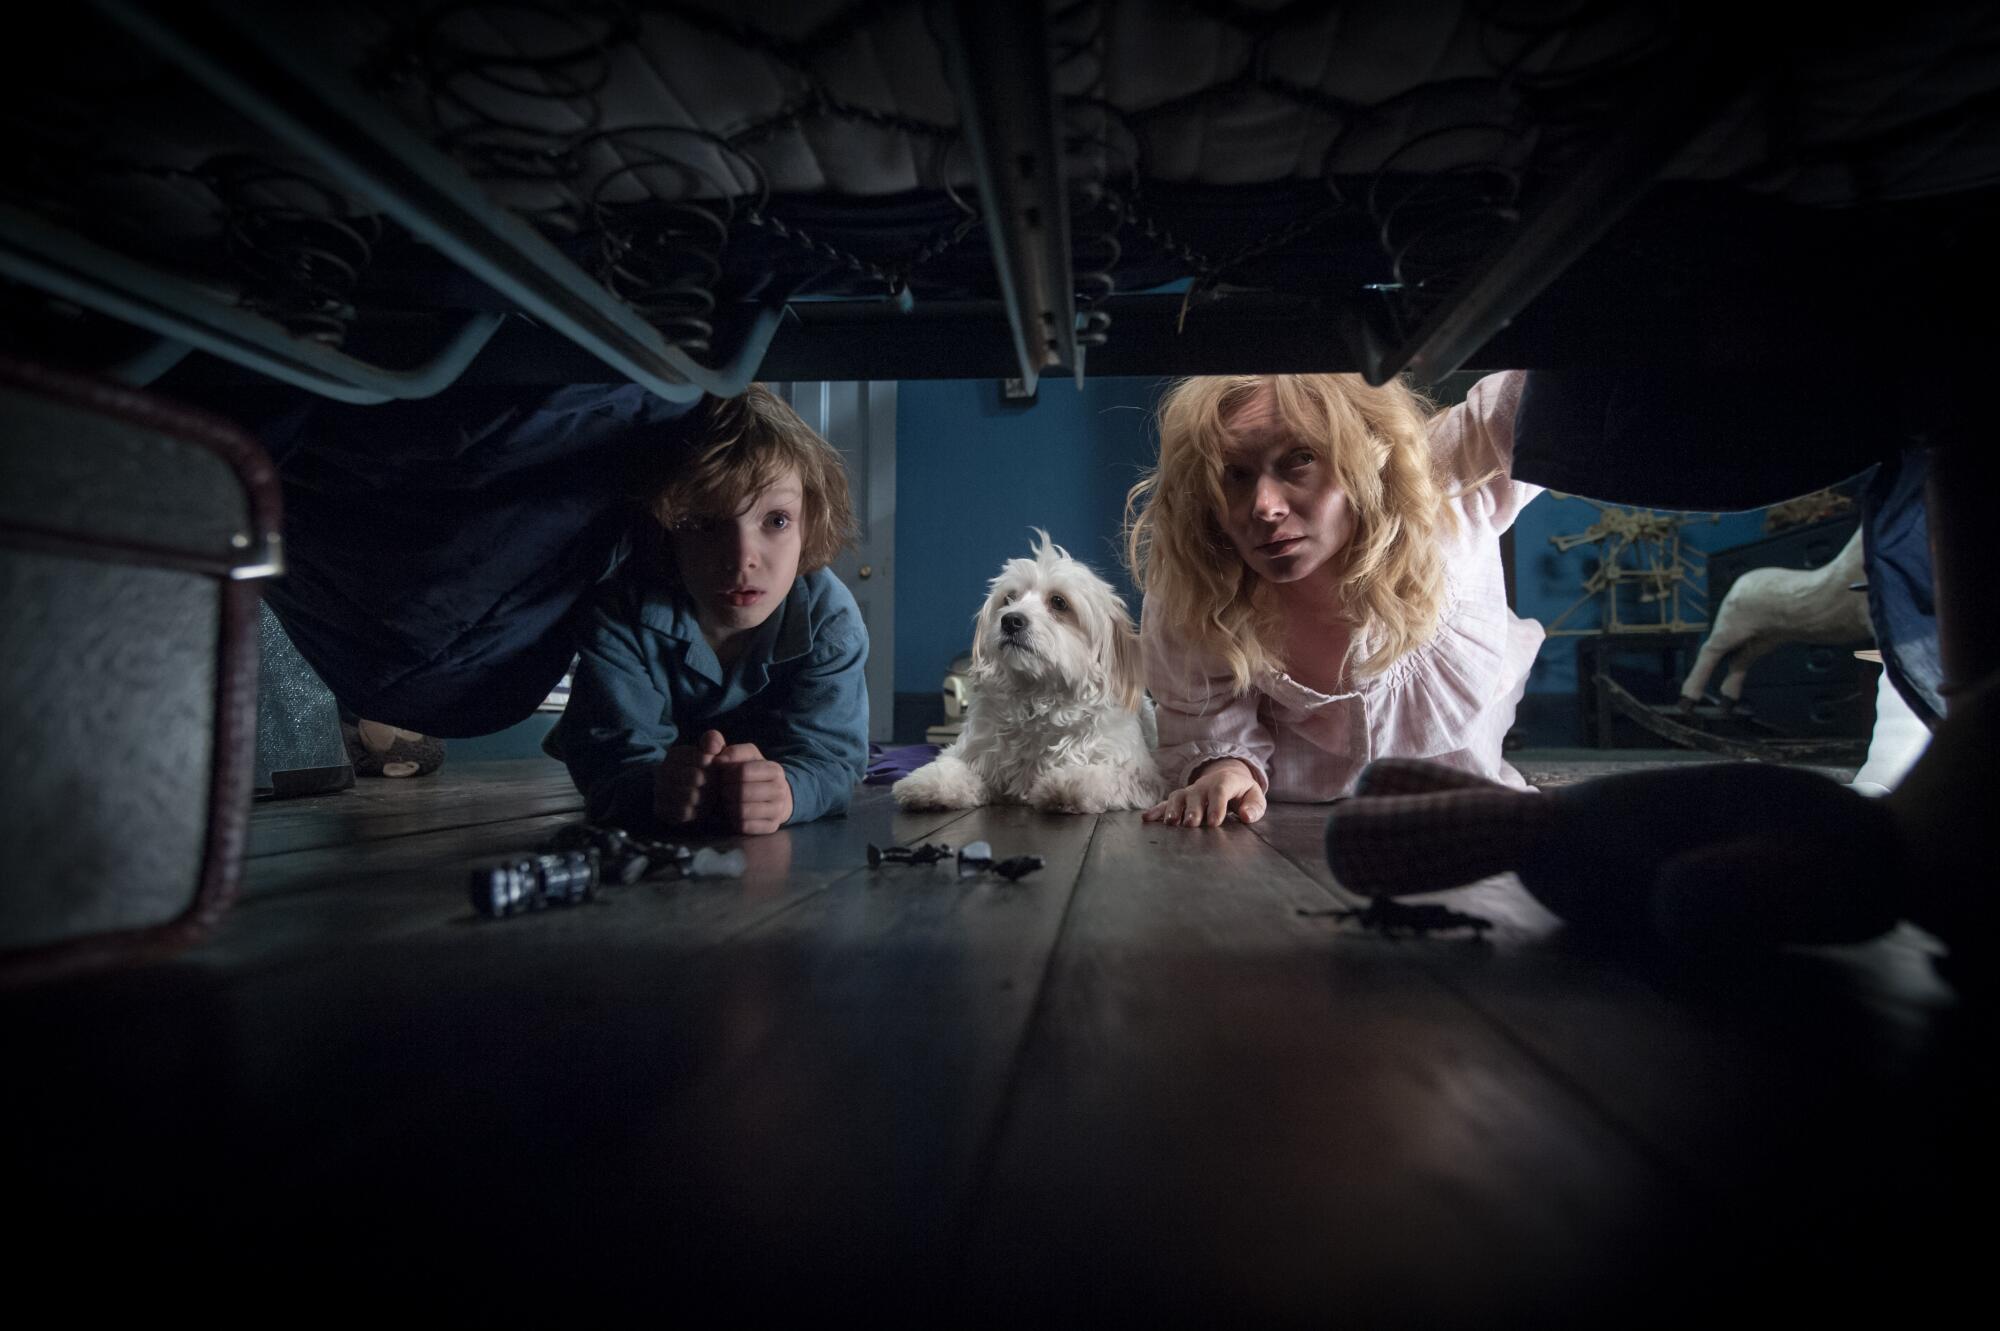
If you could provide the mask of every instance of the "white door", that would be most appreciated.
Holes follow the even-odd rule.
[[[896,384],[892,381],[778,382],[770,386],[788,401],[808,425],[837,448],[846,459],[858,533],[857,545],[834,561],[833,571],[856,597],[871,641],[867,674],[871,739],[886,743],[891,737],[894,715],[894,569]]]

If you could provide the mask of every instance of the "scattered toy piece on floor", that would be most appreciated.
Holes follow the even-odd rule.
[[[1470,929],[1477,938],[1493,926],[1489,919],[1430,903],[1406,903],[1387,896],[1373,896],[1365,907],[1319,909],[1299,908],[1297,914],[1308,917],[1328,917],[1340,920],[1355,919],[1365,928],[1387,937],[1394,937],[1402,930],[1421,937],[1434,932],[1457,929]]]
[[[690,854],[685,847],[638,837],[619,828],[574,822],[559,829],[546,843],[551,850],[594,848],[603,860],[602,882],[611,885],[628,886],[649,877],[684,877]]]
[[[723,853],[707,846],[694,851],[686,870],[686,876],[703,878],[708,877],[740,878],[744,875],[747,863],[745,852],[737,847]]]
[[[475,911],[493,918],[503,918],[548,907],[572,905],[592,898],[600,878],[601,862],[597,850],[586,848],[514,856],[474,867],[470,876],[470,896]]]
[[[748,861],[740,848],[721,851],[706,847],[694,851],[686,846],[639,835],[619,828],[587,823],[566,824],[548,839],[547,848],[557,850],[590,848],[599,854],[603,862],[601,881],[608,885],[628,886],[647,879],[675,880],[696,877],[742,877]]]
[[[871,868],[879,867],[884,863],[904,863],[926,865],[939,862],[951,856],[952,852],[950,846],[940,843],[924,843],[914,847],[892,846],[878,847],[871,843],[868,847],[868,861]]]
[[[955,853],[958,878],[967,878],[989,870],[1010,881],[1015,881],[1044,867],[1043,857],[1025,854],[997,861],[989,841],[980,840],[968,843]],[[879,847],[871,843],[867,849],[870,868],[878,868],[885,864],[933,864],[954,856],[952,849],[944,843],[923,843],[915,847],[890,846]]]

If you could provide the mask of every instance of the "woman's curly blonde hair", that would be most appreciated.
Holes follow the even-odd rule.
[[[1367,651],[1351,665],[1361,675],[1377,674],[1435,633],[1447,591],[1441,538],[1457,530],[1427,440],[1433,405],[1399,380],[1377,387],[1352,374],[1194,377],[1175,383],[1159,405],[1160,461],[1129,490],[1125,512],[1126,559],[1148,610],[1192,647],[1226,662],[1239,695],[1263,671],[1284,668],[1273,645],[1282,641],[1282,624],[1265,581],[1247,567],[1221,526],[1223,451],[1230,438],[1228,422],[1252,397],[1269,390],[1278,422],[1330,466],[1357,519],[1340,579],[1341,603],[1358,628],[1351,652]]]

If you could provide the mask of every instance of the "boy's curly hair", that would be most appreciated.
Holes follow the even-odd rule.
[[[693,453],[674,457],[670,470],[646,486],[645,504],[665,530],[708,517],[732,516],[788,469],[796,469],[801,485],[803,529],[799,573],[810,573],[831,563],[856,535],[846,467],[840,453],[804,422],[788,403],[761,384],[753,384],[736,398],[704,397],[692,427]]]

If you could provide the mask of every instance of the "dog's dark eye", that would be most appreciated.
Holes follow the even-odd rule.
[[[1049,602],[1052,609],[1058,612],[1067,612],[1070,608],[1068,603],[1065,598],[1059,595],[1052,595]]]

